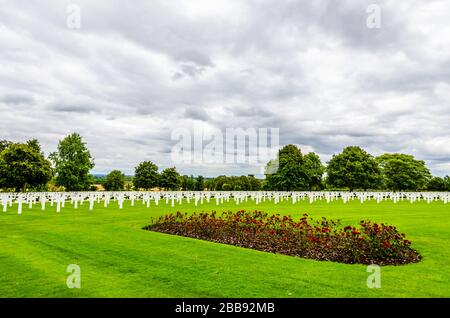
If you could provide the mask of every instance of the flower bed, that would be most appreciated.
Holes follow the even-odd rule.
[[[421,261],[421,256],[410,247],[411,242],[405,238],[404,234],[397,231],[396,227],[389,225],[373,223],[369,221],[361,221],[358,227],[348,226],[342,226],[339,220],[329,220],[325,218],[314,220],[305,213],[299,221],[294,221],[291,216],[270,215],[261,211],[248,212],[244,211],[232,212],[224,212],[219,216],[215,211],[210,213],[183,214],[179,212],[175,214],[169,214],[152,221],[151,225],[144,227],[144,229],[238,246],[269,252],[289,255],[312,259],[349,263],[388,265],[395,265]]]

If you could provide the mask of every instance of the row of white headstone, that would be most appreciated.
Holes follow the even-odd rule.
[[[267,201],[277,204],[283,201],[291,200],[293,204],[297,202],[306,200],[312,203],[318,200],[324,200],[328,203],[340,199],[345,203],[351,200],[358,200],[362,203],[368,200],[374,200],[378,203],[385,200],[391,200],[395,203],[401,200],[406,200],[412,203],[423,200],[429,203],[433,201],[441,201],[447,204],[450,200],[450,192],[338,192],[334,191],[300,192],[244,191],[174,191],[168,192],[130,191],[121,191],[117,192],[40,192],[18,193],[0,193],[0,202],[3,212],[7,212],[8,207],[13,207],[13,204],[17,204],[17,212],[21,215],[23,204],[28,205],[30,209],[35,204],[40,204],[43,211],[48,203],[52,207],[56,205],[56,212],[60,212],[67,202],[71,203],[73,207],[77,208],[85,202],[89,202],[89,210],[93,210],[95,204],[102,204],[106,208],[111,201],[117,202],[119,209],[123,208],[124,201],[128,199],[133,207],[136,200],[141,200],[143,204],[149,207],[152,201],[157,206],[161,200],[172,206],[182,204],[184,200],[189,204],[192,200],[195,205],[208,203],[214,198],[216,206],[232,200],[237,204],[250,200],[257,204]]]

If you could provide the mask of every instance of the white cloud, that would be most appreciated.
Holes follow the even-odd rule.
[[[450,107],[448,103],[450,80],[450,27],[447,14],[450,10],[449,1],[378,1],[382,9],[382,29],[371,30],[366,27],[366,7],[371,1],[348,0],[336,2],[327,0],[274,2],[269,0],[224,1],[117,1],[114,6],[108,1],[77,1],[81,8],[81,30],[71,30],[66,27],[66,6],[73,1],[2,1],[0,12],[0,139],[24,140],[37,137],[47,153],[54,150],[58,139],[75,130],[84,136],[96,159],[96,172],[105,172],[117,168],[130,173],[139,161],[151,159],[161,166],[170,166],[171,130],[177,127],[190,127],[195,122],[201,122],[211,128],[242,127],[280,127],[280,143],[302,144],[305,153],[313,149],[321,155],[324,162],[347,145],[359,145],[376,154],[387,152],[408,152],[427,161],[433,172],[440,175],[450,174]],[[215,175],[224,173],[224,169],[234,174],[255,173],[255,167],[240,165],[226,167],[206,164],[201,166],[179,166],[183,173]]]

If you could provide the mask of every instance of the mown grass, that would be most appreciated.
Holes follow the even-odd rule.
[[[256,205],[250,200],[237,206],[232,201],[216,207],[215,202],[196,207],[193,203],[171,206],[161,202],[159,206],[152,205],[148,209],[138,201],[133,208],[127,201],[121,211],[114,201],[106,208],[97,204],[92,212],[88,211],[88,203],[75,209],[69,204],[58,214],[55,207],[47,206],[46,211],[40,211],[40,204],[30,209],[24,206],[23,215],[18,215],[15,207],[0,215],[0,297],[450,297],[450,205],[439,202],[417,202],[413,204],[405,201],[395,204],[389,201],[381,202],[369,201],[362,204],[357,200],[347,203],[318,201],[312,204],[304,200],[295,204],[286,201],[275,205],[269,201]],[[184,212],[239,209],[252,210],[256,209],[299,217],[306,212],[311,216],[319,218],[323,216],[342,219],[343,223],[355,224],[364,219],[394,224],[413,242],[412,246],[422,254],[423,260],[417,264],[381,267],[381,289],[369,289],[366,285],[367,274],[366,266],[323,262],[261,252],[242,248],[142,230],[152,217],[179,210]],[[81,289],[69,289],[66,285],[67,274],[66,269],[69,264],[78,264],[81,269]]]

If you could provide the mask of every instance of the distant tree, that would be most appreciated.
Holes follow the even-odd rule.
[[[446,191],[450,191],[450,176],[446,175],[448,176],[444,177],[444,181],[446,186]]]
[[[104,185],[104,184],[106,180],[106,176],[102,175],[93,175],[92,178],[94,184],[97,184]]]
[[[246,178],[245,176],[230,176],[229,179],[230,190],[237,191],[244,191],[247,185]]]
[[[124,187],[126,191],[132,191],[133,189],[133,183],[131,181],[127,180],[126,179]]]
[[[247,178],[249,186],[249,188],[245,190],[254,191],[258,191],[262,189],[262,183],[260,179],[255,178],[255,176],[253,175],[248,175]]]
[[[234,190],[234,182],[233,177],[229,176],[219,176],[217,179],[217,185],[218,189],[217,190],[227,191],[231,191]],[[220,185],[220,189],[219,187]]]
[[[223,183],[225,184],[222,184],[221,190],[224,191],[230,191],[232,190],[232,186],[228,183]]]
[[[195,190],[199,191],[203,191],[205,188],[205,181],[203,176],[199,175],[195,180]]]
[[[431,176],[429,169],[425,166],[425,162],[421,160],[416,160],[413,155],[401,154],[385,154],[376,158],[381,168],[384,186],[389,189],[396,191],[401,190],[414,190],[425,189]]]
[[[167,168],[162,171],[160,179],[160,186],[167,190],[179,190],[180,186],[180,176],[175,167],[171,167],[173,168]]]
[[[210,179],[206,179],[205,184],[205,188],[208,190],[212,191],[216,190],[215,179],[216,178],[208,178]]]
[[[121,171],[117,170],[112,170],[106,177],[104,184],[104,188],[108,191],[121,191],[124,189],[125,183],[125,176]]]
[[[61,192],[65,191],[64,187],[60,186],[59,187],[56,183],[56,178],[54,175],[51,180],[46,184],[46,188],[45,191],[54,192]]]
[[[327,184],[332,187],[341,188],[348,188],[351,192],[355,189],[365,189],[363,190],[378,188],[380,183],[380,169],[374,157],[359,147],[355,146],[350,146],[345,148],[344,148],[342,153],[333,156],[329,162],[326,170],[327,172]]]
[[[80,135],[76,133],[73,133],[59,141],[57,151],[51,154],[49,158],[53,161],[55,168],[57,185],[64,186],[67,191],[73,191],[88,190],[93,182],[93,177],[89,173],[94,166],[94,161],[85,143]]]
[[[215,178],[214,179],[213,186],[214,184],[214,190],[220,191],[222,190],[227,191],[223,189],[223,185],[226,184],[228,185],[227,188],[231,188],[230,183],[229,177],[228,177],[224,175],[221,175]]]
[[[153,162],[149,161],[144,161],[139,164],[135,169],[135,173],[133,181],[134,187],[137,189],[150,189],[158,186],[160,177],[158,173],[158,168]]]
[[[222,175],[215,178],[210,178],[204,181],[204,188],[209,190],[224,191],[257,191],[262,189],[262,180],[256,179],[254,175],[242,176],[226,176]]]
[[[0,187],[12,188],[16,191],[22,190],[24,193],[28,187],[34,188],[42,186],[48,183],[52,177],[53,172],[51,167],[51,163],[46,159],[40,149],[39,143],[35,140],[32,144],[33,145],[17,143],[7,143],[0,153]]]
[[[184,175],[180,177],[180,184],[181,188],[185,191],[191,191],[195,190],[195,178],[192,176]]]
[[[427,185],[427,190],[432,191],[448,191],[448,189],[447,184],[445,179],[440,177],[432,177],[429,181]]]

